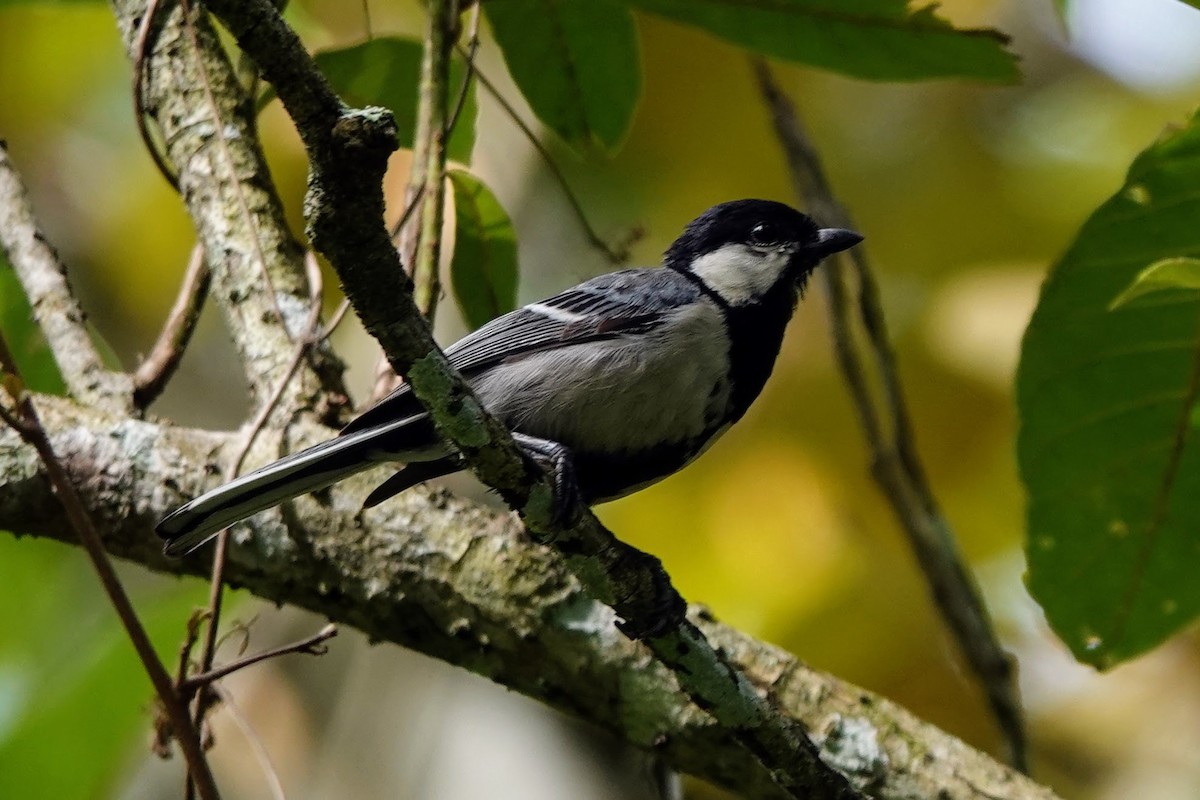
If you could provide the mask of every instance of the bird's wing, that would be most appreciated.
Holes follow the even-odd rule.
[[[668,269],[631,269],[600,276],[545,300],[522,307],[493,320],[447,348],[446,355],[453,366],[468,377],[500,362],[551,349],[630,334],[648,332],[661,324],[670,309],[694,300],[698,292],[690,282]],[[341,433],[352,433],[419,412],[419,404],[405,383],[346,426]]]

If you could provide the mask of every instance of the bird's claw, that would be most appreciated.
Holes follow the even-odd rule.
[[[553,493],[553,507],[551,521],[557,527],[570,527],[578,518],[581,510],[585,504],[579,487],[573,458],[570,449],[557,442],[514,432],[513,438],[525,455],[548,472],[551,476]]]

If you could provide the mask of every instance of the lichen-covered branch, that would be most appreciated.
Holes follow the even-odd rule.
[[[783,797],[751,756],[677,688],[673,674],[613,628],[613,612],[587,595],[556,552],[531,540],[512,514],[479,507],[437,492],[412,491],[364,512],[360,504],[379,477],[368,472],[317,496],[305,496],[257,517],[233,535],[227,575],[230,582],[270,601],[297,605],[362,630],[371,638],[395,643],[463,667],[612,731],[633,744],[656,752],[675,767],[755,797]],[[722,625],[694,608],[689,617],[741,668],[759,691],[771,691],[781,711],[813,732],[828,759],[861,776],[871,795],[882,800],[1053,800],[1054,794],[880,697],[804,666],[789,654]],[[110,552],[162,572],[208,575],[205,558],[165,559],[151,527],[168,510],[216,483],[217,466],[238,446],[238,437],[129,419],[55,398],[37,397],[38,407],[55,449],[94,517]],[[62,509],[40,469],[37,454],[11,431],[0,427],[0,529],[69,539]],[[251,456],[251,466],[328,435],[323,426],[294,425],[289,442],[267,432]]]
[[[4,144],[0,140],[0,243],[16,273],[32,308],[34,319],[45,336],[69,392],[80,401],[115,408],[128,408],[130,401],[131,383],[128,377],[107,369],[87,330],[86,316],[67,279],[66,269],[38,226],[25,188]]]
[[[144,106],[161,131],[167,158],[177,174],[179,190],[193,220],[212,275],[211,299],[220,309],[237,350],[255,403],[261,402],[279,382],[288,366],[292,338],[301,334],[309,309],[302,248],[289,230],[255,132],[253,100],[243,90],[206,14],[194,3],[173,2],[160,7],[147,33],[149,52],[141,62],[146,70]],[[322,390],[341,395],[341,365],[328,349],[317,352],[293,380],[285,407],[294,408]],[[111,0],[130,59],[135,59],[145,0]]]

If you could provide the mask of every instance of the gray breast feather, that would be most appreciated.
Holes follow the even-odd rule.
[[[483,403],[510,427],[529,434],[561,442],[579,452],[638,451],[675,441],[687,441],[704,436],[719,425],[729,403],[728,368],[728,343],[720,311],[713,304],[701,301],[672,311],[652,331],[552,349],[499,363],[475,376],[472,382]]]

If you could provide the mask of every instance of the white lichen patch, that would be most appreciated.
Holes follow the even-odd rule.
[[[821,732],[812,738],[820,749],[821,760],[849,777],[859,789],[871,786],[886,776],[889,768],[889,758],[882,746],[876,726],[866,717],[835,714],[826,721]]]

